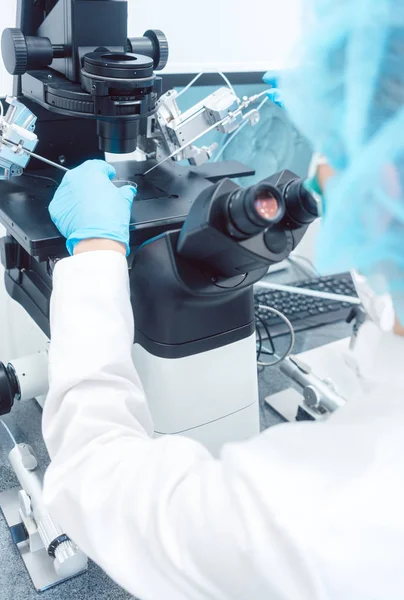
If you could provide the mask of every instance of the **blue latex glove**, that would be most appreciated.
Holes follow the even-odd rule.
[[[126,247],[127,255],[129,251],[129,228],[132,204],[137,190],[129,185],[118,188],[110,181],[117,175],[114,167],[101,160],[91,160],[66,173],[49,206],[49,212],[52,220],[60,232],[67,239],[66,246],[71,255],[77,243],[85,239],[94,238],[104,238],[123,243]]]
[[[272,87],[268,90],[267,95],[270,100],[279,107],[284,108],[283,100],[280,92],[276,85],[278,85],[277,78],[270,72],[264,73],[263,81]]]
[[[278,85],[278,80],[274,72],[268,71],[263,75],[262,80],[272,88],[276,88]]]
[[[276,88],[271,88],[267,93],[268,98],[275,104],[280,107],[284,109],[284,105],[280,91]]]

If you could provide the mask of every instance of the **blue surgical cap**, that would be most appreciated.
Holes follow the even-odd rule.
[[[280,84],[285,106],[295,123],[311,142],[315,150],[323,154],[337,172],[325,189],[325,211],[317,249],[317,266],[324,272],[336,272],[355,268],[366,275],[377,292],[391,294],[399,319],[404,322],[404,0],[313,0],[308,7],[312,21],[310,27],[305,28],[302,41],[292,59],[292,68],[283,74]]]

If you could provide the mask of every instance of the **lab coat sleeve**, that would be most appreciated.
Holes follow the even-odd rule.
[[[261,484],[267,487],[265,461],[261,466],[263,453],[246,444],[235,451],[230,447],[222,460],[214,460],[201,444],[181,436],[151,437],[153,428],[144,393],[131,358],[133,327],[126,259],[117,253],[100,251],[82,254],[60,261],[55,268],[51,312],[50,387],[43,415],[43,433],[52,461],[45,478],[45,499],[54,517],[80,548],[123,587],[142,600],[241,600],[262,598],[312,600],[319,597],[317,580],[304,553],[277,519],[259,489]],[[262,468],[261,483],[248,475]]]

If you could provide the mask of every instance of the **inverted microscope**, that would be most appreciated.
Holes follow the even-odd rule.
[[[168,43],[162,31],[148,29],[142,37],[128,37],[126,0],[18,0],[17,27],[2,32],[2,57],[7,70],[14,75],[14,95],[3,100],[0,124],[0,221],[8,232],[0,241],[1,261],[5,269],[5,286],[10,296],[24,308],[46,336],[50,337],[49,312],[53,269],[57,261],[67,256],[65,242],[49,218],[48,206],[63,173],[88,159],[107,157],[116,167],[118,178],[138,185],[130,225],[129,279],[135,325],[133,358],[150,405],[156,435],[185,434],[202,442],[216,455],[225,442],[244,440],[258,433],[259,425],[253,286],[272,266],[288,257],[317,215],[317,205],[298,177],[286,169],[249,188],[242,188],[231,180],[255,173],[252,169],[237,162],[208,162],[216,146],[199,146],[196,142],[209,131],[231,133],[248,120],[253,127],[260,118],[255,106],[260,95],[239,99],[231,87],[222,87],[185,112],[179,110],[176,90],[164,91],[164,75],[156,75],[168,62]],[[85,569],[86,559],[51,519],[42,503],[40,471],[31,448],[21,445],[9,455],[22,488],[0,498],[0,505],[37,589],[44,589]],[[15,402],[47,396],[47,353],[43,352],[0,364],[0,415],[11,411]],[[129,160],[114,160],[114,155],[132,153]]]

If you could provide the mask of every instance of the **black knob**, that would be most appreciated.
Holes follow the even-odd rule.
[[[13,75],[20,75],[26,72],[28,64],[28,52],[25,37],[21,30],[16,28],[8,28],[3,31],[1,42],[1,48],[3,60],[6,70]]]
[[[14,28],[8,28],[3,31],[1,43],[1,47],[4,64],[8,72],[13,75],[23,75],[27,70],[34,69],[41,69],[51,64],[55,55],[53,47],[49,38],[43,37],[25,36],[20,29]],[[59,49],[64,47],[54,47]]]
[[[169,52],[167,39],[164,33],[159,30],[147,30],[143,37],[133,38],[128,39],[127,50],[132,53],[148,56],[148,57],[153,59],[154,66],[154,70],[162,70],[167,64]]]
[[[0,415],[9,414],[13,406],[15,397],[18,393],[18,384],[11,370],[7,367],[0,361]]]
[[[168,41],[164,33],[160,30],[149,30],[144,33],[144,36],[150,39],[154,47],[155,52],[154,61],[154,66],[155,70],[162,70],[167,64],[169,56],[169,50]]]

